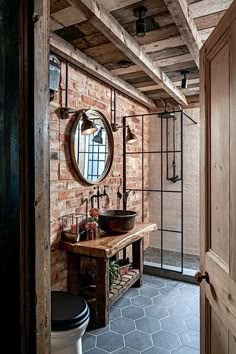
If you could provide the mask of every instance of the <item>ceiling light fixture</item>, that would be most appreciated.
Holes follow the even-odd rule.
[[[119,67],[123,68],[127,68],[132,65],[132,62],[128,60],[122,60],[117,63]]]
[[[181,88],[184,89],[188,87],[188,80],[187,76],[189,73],[189,71],[185,70],[186,71],[181,71],[181,75],[183,75],[183,78],[181,84]]]
[[[145,15],[146,17],[147,9],[143,6],[142,6],[134,9],[134,16],[137,18],[136,23],[136,34],[138,37],[142,37],[145,36],[146,30]]]

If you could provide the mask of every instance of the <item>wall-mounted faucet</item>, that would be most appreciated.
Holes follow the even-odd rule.
[[[99,204],[100,197],[101,199],[104,195],[105,194],[101,193],[100,192],[99,186],[93,188],[98,190],[97,191],[95,195],[94,193],[91,197],[91,207],[94,208],[94,201],[96,198],[97,202],[97,207],[99,210],[100,202]]]

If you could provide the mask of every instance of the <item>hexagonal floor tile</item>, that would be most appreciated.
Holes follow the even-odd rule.
[[[110,326],[111,330],[120,334],[126,334],[130,332],[135,330],[135,325],[133,320],[130,320],[126,318],[119,318],[110,322]]]
[[[172,287],[168,286],[165,287],[160,289],[159,290],[161,294],[166,296],[175,297],[180,295],[179,289],[176,289]]]
[[[191,312],[188,306],[184,306],[184,305],[177,304],[172,306],[167,309],[170,315],[176,317],[183,319],[184,319],[188,318],[191,314]]]
[[[181,295],[186,296],[193,297],[191,296],[198,295],[200,291],[200,290],[198,285],[188,285],[184,287],[179,289],[179,290],[181,294]]]
[[[112,307],[109,313],[109,319],[110,321],[115,319],[121,317],[121,310],[119,308],[113,307]]]
[[[155,297],[152,299],[154,304],[159,305],[163,307],[169,307],[175,304],[174,299],[173,301],[172,297],[163,295],[158,295],[160,296]]]
[[[194,349],[189,347],[183,346],[180,347],[171,352],[173,354],[199,354],[199,350]]]
[[[198,331],[196,331],[188,329],[189,330],[187,330],[180,334],[180,338],[183,344],[184,345],[195,349],[199,349],[200,347],[200,336]]]
[[[157,319],[156,319],[149,317],[145,317],[135,321],[136,324],[136,328],[140,331],[150,334],[152,334],[160,330],[161,328],[160,321]]]
[[[110,331],[110,332],[105,333],[98,336],[97,339],[97,347],[106,351],[111,352],[121,348],[125,345],[124,344],[123,336],[121,335]]]
[[[142,296],[140,295],[131,299],[133,305],[136,306],[143,308],[150,306],[153,304],[151,299],[149,297],[145,296]]]
[[[197,315],[193,316],[192,316],[185,320],[186,324],[187,324],[188,328],[199,332],[200,330],[200,320],[199,316],[195,316]]]
[[[154,345],[163,349],[168,350],[173,350],[178,347],[182,344],[178,336],[177,335],[172,333],[165,330],[160,330],[160,331],[153,334],[152,337]]]
[[[83,351],[83,353],[90,354],[107,354],[107,352],[103,350],[96,348],[93,349],[86,352]]]
[[[152,346],[152,343],[150,335],[139,331],[134,331],[136,332],[132,332],[124,336],[125,342],[125,346],[126,346],[139,352],[143,351],[143,350],[147,349]]]
[[[124,295],[124,297],[126,297],[131,298],[139,295],[139,290],[134,288],[132,288],[128,290]]]
[[[155,288],[159,289],[165,287],[165,282],[161,280],[157,279],[159,278],[154,278],[151,283],[148,283],[147,285],[148,287]]]
[[[146,316],[153,318],[160,319],[164,318],[168,316],[168,314],[167,310],[163,307],[156,305],[152,305],[154,306],[147,307],[145,310]]]
[[[178,334],[184,331],[185,330],[187,330],[187,327],[185,321],[179,318],[176,318],[171,316],[161,320],[161,322],[162,328],[168,331]]]
[[[122,297],[121,299],[114,304],[114,307],[122,308],[127,307],[131,305],[131,301],[130,298],[128,298]]]
[[[152,347],[142,352],[142,354],[170,354],[170,352],[160,348],[154,347]]]
[[[135,350],[133,350],[130,348],[123,347],[125,348],[122,348],[114,352],[113,354],[138,354],[140,353]]]
[[[143,309],[139,307],[133,306],[129,306],[129,307],[122,309],[122,316],[129,319],[135,320],[140,318],[144,316],[145,314]]]
[[[158,289],[148,287],[144,287],[140,289],[140,294],[148,297],[152,297],[151,298],[160,294]]]
[[[93,335],[91,335],[87,333],[85,333],[85,334],[82,338],[82,343],[83,351],[85,352],[89,350],[94,348],[95,346],[96,337]]]

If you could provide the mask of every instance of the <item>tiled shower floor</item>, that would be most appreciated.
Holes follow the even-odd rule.
[[[200,339],[199,326],[199,286],[146,275],[144,277],[144,285],[140,288],[132,288],[113,306],[110,312],[110,321],[107,327],[91,331],[87,331],[83,338],[83,353],[90,354],[105,354],[109,353],[116,354],[199,354],[199,343]]]
[[[167,250],[163,250],[163,261],[164,267],[172,266],[173,267],[180,268],[181,266],[181,253]],[[147,248],[144,254],[144,258],[145,262],[152,263],[160,264],[161,260],[161,250],[157,248],[156,248],[151,247]],[[183,264],[185,269],[187,269],[197,271],[199,270],[199,256],[195,255],[188,254],[184,254],[183,257]]]

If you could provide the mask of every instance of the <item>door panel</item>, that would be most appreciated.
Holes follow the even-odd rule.
[[[211,124],[211,188],[211,234],[210,247],[216,254],[228,264],[229,264],[229,131],[229,57],[229,43],[227,42],[211,60],[210,65],[211,99],[210,97],[211,117],[212,117]]]
[[[213,33],[201,49],[201,191],[201,273],[207,272],[209,276],[209,283],[205,279],[201,284],[201,354],[236,354],[236,348],[236,64],[236,0],[235,0]]]

